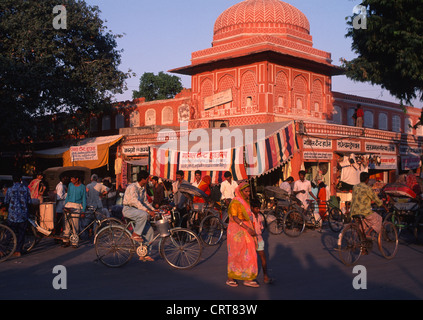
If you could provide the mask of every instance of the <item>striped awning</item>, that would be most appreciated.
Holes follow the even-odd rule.
[[[295,129],[293,121],[224,128],[195,129],[179,139],[158,146],[150,147],[149,158],[150,174],[164,179],[175,180],[177,171],[182,170],[185,174],[185,179],[190,182],[194,181],[195,171],[200,170],[203,176],[207,174],[212,177],[212,183],[219,183],[223,181],[225,172],[230,170],[235,180],[239,181],[265,174],[275,169],[283,164],[293,156],[295,147]]]

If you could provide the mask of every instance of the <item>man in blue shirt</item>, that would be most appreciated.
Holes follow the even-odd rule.
[[[76,175],[71,176],[71,181],[69,184],[66,198],[65,203],[65,208],[71,209],[72,212],[71,217],[75,228],[75,232],[79,232],[79,219],[81,213],[85,212],[87,203],[86,196],[86,187],[81,181],[79,176],[75,174]],[[70,227],[69,223],[65,222],[63,234],[64,238],[63,243],[64,248],[69,246]]]
[[[20,256],[24,242],[25,234],[26,229],[29,215],[29,209],[32,202],[29,188],[22,184],[20,176],[14,176],[13,181],[14,183],[12,187],[8,189],[5,198],[5,202],[8,206],[8,213],[7,224],[12,228],[15,233],[17,237],[17,246],[15,251],[14,256]]]

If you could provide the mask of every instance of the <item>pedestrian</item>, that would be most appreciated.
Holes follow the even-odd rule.
[[[193,186],[198,187],[201,182],[202,178],[202,172],[200,170],[196,170],[195,173],[195,180],[192,184]]]
[[[69,178],[65,175],[61,175],[63,176],[60,176],[60,181],[56,186],[55,190],[56,196],[56,224],[55,226],[56,234],[60,234],[63,228],[63,209],[64,207],[67,194],[67,186],[69,182]],[[58,222],[60,221],[61,223]]]
[[[292,194],[292,185],[294,181],[293,177],[291,176],[289,176],[285,181],[281,183],[279,187],[283,190],[286,191],[289,196]]]
[[[318,194],[317,196],[319,201],[318,202],[319,216],[320,214],[321,219],[324,219],[326,214],[327,204],[326,206],[327,196],[327,192],[326,185],[322,180],[318,185]]]
[[[175,206],[180,210],[184,210],[187,199],[179,190],[180,185],[183,184],[190,184],[184,178],[184,171],[180,170],[179,169],[176,173],[176,180],[172,183],[173,199]]]
[[[30,183],[27,187],[31,190],[30,191],[32,202],[34,206],[39,206],[43,201],[44,192],[46,191],[46,187],[43,181],[43,174],[41,173],[37,173],[35,177]]]
[[[265,244],[264,240],[262,236],[262,230],[264,229],[263,222],[263,216],[260,212],[261,204],[257,199],[253,199],[250,204],[253,215],[253,222],[256,234],[257,234],[257,252],[260,259],[263,271],[263,279],[264,283],[268,284],[273,283],[274,280],[268,276],[267,267],[267,261],[265,251]]]
[[[224,179],[225,179],[221,184],[220,190],[221,194],[221,201],[228,205],[234,197],[235,195],[235,191],[238,186],[237,182],[233,180],[233,179],[232,175],[230,171],[226,171],[224,174]]]
[[[86,186],[87,196],[87,206],[92,208],[101,212],[103,218],[109,217],[110,215],[109,211],[103,207],[102,198],[107,196],[110,189],[103,184],[98,182],[98,175],[94,173],[91,177],[91,182]]]
[[[356,126],[359,127],[363,127],[363,123],[364,113],[361,107],[361,104],[357,104],[356,113]]]
[[[31,198],[30,191],[28,187],[21,183],[21,176],[17,175],[13,177],[13,186],[9,188],[6,193],[5,200],[5,204],[8,205],[8,214],[7,218],[6,223],[15,233],[17,237],[17,246],[15,251],[13,255],[18,257],[21,256],[23,246],[25,238],[25,234],[29,215],[29,209],[32,203]]]
[[[68,216],[69,222],[65,223],[63,235],[63,247],[67,247],[70,245],[69,238],[71,230],[71,226],[68,224],[72,223],[75,230],[73,231],[79,232],[79,223],[80,215],[86,211],[87,203],[87,199],[86,188],[84,184],[82,184],[80,177],[76,174],[72,174],[71,176],[67,194],[65,201],[65,207],[71,211],[70,216]]]
[[[155,209],[157,209],[163,204],[165,195],[164,192],[164,184],[159,182],[159,178],[157,176],[153,176],[151,180],[152,185],[153,197],[153,202],[152,204]]]
[[[257,249],[257,235],[254,229],[253,222],[253,214],[251,210],[249,200],[251,191],[248,182],[240,183],[235,192],[235,197],[231,202],[228,209],[229,221],[227,232],[227,239],[228,261],[227,269],[228,273],[226,284],[232,287],[238,286],[237,280],[242,280],[245,286],[256,287],[260,287],[256,280],[258,272],[256,247]]]
[[[300,171],[299,172],[299,180],[295,181],[293,189],[293,193],[301,203],[303,208],[306,210],[308,206],[307,199],[309,199],[309,196],[313,197],[316,202],[318,202],[318,200],[316,196],[312,193],[311,183],[310,181],[305,179],[305,174],[307,173],[303,170],[302,170]]]
[[[200,184],[199,182],[198,189],[199,189],[204,192],[207,196],[210,196],[211,192],[210,186],[211,184],[211,176],[207,175],[202,178]],[[205,203],[205,199],[201,198],[203,197],[194,196],[193,198],[193,202],[196,203]]]
[[[148,244],[153,239],[154,233],[149,222],[149,216],[155,217],[154,207],[147,201],[147,192],[146,187],[149,180],[149,173],[142,169],[138,174],[136,182],[129,185],[126,189],[124,196],[122,213],[124,217],[134,220],[134,229],[132,233],[132,239],[138,242],[144,242],[143,235]],[[147,255],[139,259],[143,261],[154,261],[153,257]]]

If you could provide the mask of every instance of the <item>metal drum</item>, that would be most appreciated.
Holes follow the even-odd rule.
[[[155,221],[155,224],[161,236],[162,237],[166,237],[170,235],[170,231],[169,233],[170,228],[168,220],[164,218]]]

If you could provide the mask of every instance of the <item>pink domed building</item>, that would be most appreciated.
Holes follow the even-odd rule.
[[[335,195],[340,173],[339,161],[352,155],[367,160],[372,177],[384,183],[390,182],[403,170],[420,168],[423,130],[410,128],[418,122],[420,110],[408,106],[405,114],[399,104],[335,92],[331,90],[332,77],[343,73],[340,68],[332,64],[331,54],[313,47],[313,42],[308,19],[300,10],[285,2],[277,0],[244,0],[225,10],[215,21],[212,46],[192,53],[190,65],[169,70],[173,73],[191,76],[191,89],[184,91],[174,99],[157,101],[147,103],[140,99],[120,104],[133,111],[120,132],[125,135],[122,147],[128,150],[165,142],[159,130],[165,127],[172,128],[176,140],[181,138],[180,124],[184,123],[188,132],[195,129],[226,128],[242,128],[266,129],[264,149],[258,148],[259,143],[255,140],[255,154],[265,154],[265,165],[259,174],[248,174],[244,168],[237,174],[239,178],[258,177],[263,183],[275,183],[291,174],[296,180],[300,169],[306,169],[308,179],[315,181],[324,181],[328,187],[329,194]],[[150,173],[171,179],[180,165],[158,166],[153,163],[160,155],[149,156]],[[358,104],[361,104],[364,114],[364,127],[356,127],[352,116]],[[123,162],[136,163],[146,155],[123,153]],[[250,151],[245,145],[239,157],[247,158]],[[215,182],[221,181],[221,175],[215,175]],[[291,130],[288,135],[287,125]]]

